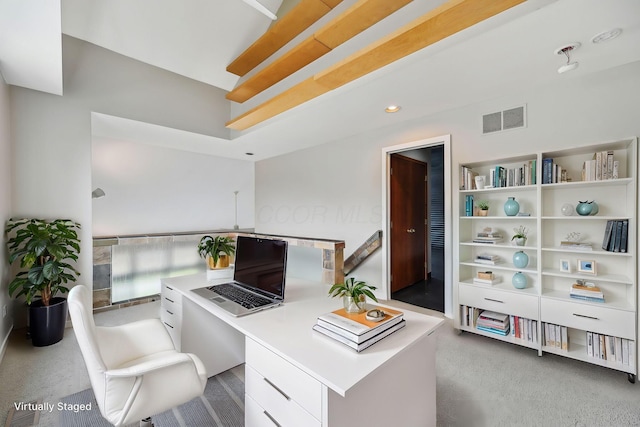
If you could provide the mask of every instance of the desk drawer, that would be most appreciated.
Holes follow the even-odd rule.
[[[577,329],[630,339],[635,341],[635,314],[631,312],[604,307],[598,307],[591,305],[570,302],[551,299],[542,297],[541,302],[541,318],[542,322],[557,324]]]
[[[513,292],[496,290],[472,285],[460,284],[459,289],[459,304],[475,307],[512,315],[533,319],[538,319],[538,300],[537,296],[520,294]]]
[[[322,387],[321,383],[279,356],[247,337],[246,344],[246,365],[254,369],[260,376],[264,378],[317,419],[322,419]],[[248,385],[246,391],[253,396]]]
[[[170,286],[162,284],[161,293],[161,305],[175,311],[181,310],[181,296],[179,292],[174,289]]]
[[[245,365],[245,384],[246,394],[251,398],[263,409],[262,414],[259,418],[263,421],[274,422],[283,427],[296,427],[300,426],[311,427],[320,427],[321,423],[289,396],[285,395],[284,391],[278,390],[274,384],[248,365]]]

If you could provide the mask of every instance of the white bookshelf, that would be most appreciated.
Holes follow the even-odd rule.
[[[457,228],[458,240],[454,278],[457,288],[455,304],[456,322],[460,330],[535,349],[539,354],[550,353],[625,372],[632,383],[636,381],[638,357],[638,268],[637,239],[638,143],[635,137],[619,141],[552,151],[537,152],[522,156],[459,165],[458,218]],[[461,314],[465,305],[536,320],[538,341],[534,343],[510,336],[505,337],[476,329],[473,325],[466,325]],[[633,355],[628,364],[588,357],[583,336],[587,331],[622,338],[631,342]],[[465,170],[487,177],[498,166],[526,171],[535,162],[536,182],[498,188],[470,189],[461,187],[473,181],[464,177]],[[583,165],[594,158],[594,152],[611,152],[618,163],[618,179],[582,181]],[[607,221],[628,220],[627,252],[613,252],[602,248]],[[571,298],[569,292],[573,283],[580,279],[592,282],[604,292],[605,303],[583,301]],[[570,339],[568,351],[545,345],[544,323],[557,324],[567,328]],[[543,184],[543,163],[548,157],[565,171],[569,181]],[[570,216],[563,215],[561,208],[567,202],[574,207],[583,200],[597,201],[599,211],[596,215],[580,216],[575,212]],[[465,205],[468,196],[473,196],[474,202],[485,200],[490,204],[488,216],[468,216]],[[504,236],[503,241],[495,244],[473,243],[474,236],[488,226]],[[560,243],[571,232],[580,233],[581,241],[591,243],[592,251],[561,247]],[[473,284],[473,279],[480,271],[491,271],[503,280],[494,286]],[[525,247],[511,245],[512,229],[521,225],[530,229]],[[506,216],[502,207],[509,197],[515,197],[520,205],[520,212],[527,212],[531,216]],[[513,266],[512,255],[522,249],[529,257],[529,265],[521,269]],[[518,270],[527,276],[528,286],[522,290],[514,288],[510,279]],[[490,265],[474,262],[477,254],[486,253],[500,257],[500,262]],[[577,271],[578,260],[595,261],[596,275]],[[568,261],[572,268],[570,272],[560,270],[560,261]]]

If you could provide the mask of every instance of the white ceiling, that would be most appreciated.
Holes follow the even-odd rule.
[[[640,0],[530,0],[502,14],[349,84],[271,119],[244,132],[234,133],[232,141],[163,128],[116,117],[94,114],[93,124],[96,135],[171,146],[177,138],[191,150],[237,158],[249,159],[244,153],[255,152],[254,161],[439,112],[520,91],[525,88],[548,84],[561,79],[570,79],[640,60]],[[271,21],[241,0],[109,0],[62,0],[62,32],[130,57],[227,90],[235,85],[237,78],[225,71],[226,65],[266,30]],[[560,75],[555,71],[567,59],[553,54],[554,50],[564,44],[576,41],[583,44],[571,57],[581,64],[577,70]],[[616,27],[624,29],[619,38],[596,46],[589,41],[593,35]],[[389,102],[403,105],[400,113],[386,114],[381,111]],[[8,83],[15,84],[7,76],[3,45],[0,43],[0,67]],[[379,24],[364,36],[370,38],[389,30]],[[271,10],[277,10],[281,0],[261,0]],[[414,0],[415,7],[438,3],[433,0]],[[291,79],[278,85],[285,87],[301,75],[294,75]],[[356,0],[344,0],[343,9]],[[39,4],[50,0],[24,0]],[[2,5],[13,0],[0,0],[0,13]],[[22,66],[38,68],[34,62]],[[42,68],[52,70],[51,63]]]

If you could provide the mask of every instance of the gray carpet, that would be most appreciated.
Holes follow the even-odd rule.
[[[190,427],[244,427],[244,384],[240,378],[230,371],[226,371],[216,376],[209,378],[203,396],[192,400],[171,410],[151,417],[155,427],[175,427],[179,426]],[[70,405],[87,404],[92,402],[91,411],[59,411],[59,425],[67,427],[111,427],[111,424],[102,417],[91,388],[63,398],[61,402]],[[130,427],[138,427],[137,423]]]

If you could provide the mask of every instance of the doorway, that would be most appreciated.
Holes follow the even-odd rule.
[[[436,142],[427,143],[420,141],[400,147],[389,147],[386,151],[387,176],[386,181],[386,216],[387,231],[385,240],[387,249],[387,267],[385,271],[389,285],[389,298],[448,314],[451,297],[451,257],[446,255],[451,249],[450,200],[446,195],[450,190],[450,171],[448,151],[448,136]]]

